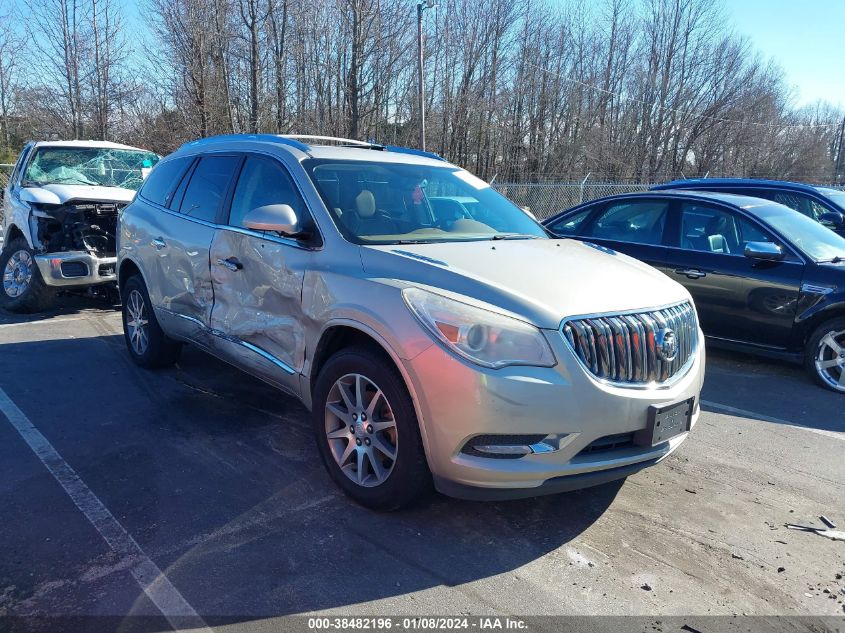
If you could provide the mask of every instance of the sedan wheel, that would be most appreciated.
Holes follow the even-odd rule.
[[[6,263],[3,273],[3,287],[4,291],[9,298],[17,298],[24,294],[30,286],[32,279],[34,262],[29,252],[25,250],[18,250],[12,254]]]
[[[394,414],[390,403],[381,389],[371,380],[362,374],[346,374],[336,381],[329,392],[325,407],[325,432],[331,454],[341,471],[356,484],[365,487],[376,487],[385,482],[390,475],[396,462],[398,447],[398,438]]]
[[[835,390],[845,392],[845,330],[833,330],[825,334],[819,341],[814,358],[814,365],[818,376],[826,385]]]

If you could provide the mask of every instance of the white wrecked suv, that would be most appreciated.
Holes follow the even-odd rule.
[[[217,137],[190,143],[161,161],[121,216],[118,234],[118,266],[126,347],[136,363],[149,369],[175,362],[183,343],[191,343],[302,400],[311,411],[319,453],[334,482],[360,503],[381,509],[405,505],[431,486],[452,496],[475,499],[504,499],[573,490],[619,479],[662,460],[683,442],[699,416],[698,398],[704,375],[703,339],[688,292],[652,268],[613,251],[572,240],[550,239],[535,220],[472,175],[428,153],[335,139],[252,135]]]
[[[101,141],[52,141],[28,143],[21,153],[3,192],[4,238],[0,261],[3,277],[0,289],[0,307],[17,312],[36,312],[49,307],[58,289],[82,288],[116,283],[116,257],[115,234],[118,211],[133,198],[144,177],[158,160],[157,154],[124,145]]]

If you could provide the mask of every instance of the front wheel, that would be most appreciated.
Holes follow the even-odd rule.
[[[393,510],[410,504],[431,488],[431,479],[424,453],[414,406],[403,380],[386,356],[371,349],[358,347],[340,351],[330,358],[320,372],[315,385],[312,414],[317,443],[323,462],[334,481],[345,493],[364,506],[380,510]]]
[[[2,271],[2,287],[0,287],[0,307],[12,312],[23,313],[34,313],[44,311],[53,304],[55,297],[53,289],[46,285],[35,262],[34,253],[24,238],[18,237],[7,244],[0,255],[0,271]]]
[[[845,393],[845,318],[838,318],[826,322],[817,328],[809,340],[806,350],[806,368],[820,385],[840,393]]]

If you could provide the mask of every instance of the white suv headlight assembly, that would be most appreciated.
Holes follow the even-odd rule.
[[[495,369],[511,365],[524,365],[550,367],[556,364],[553,353],[548,343],[538,328],[520,320],[473,306],[417,288],[406,288],[401,293],[410,310],[431,334],[458,355],[478,365]]]

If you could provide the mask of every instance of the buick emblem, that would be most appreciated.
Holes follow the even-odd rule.
[[[655,333],[655,344],[657,356],[663,361],[670,362],[674,360],[677,355],[677,340],[674,331],[668,328],[664,328]]]

